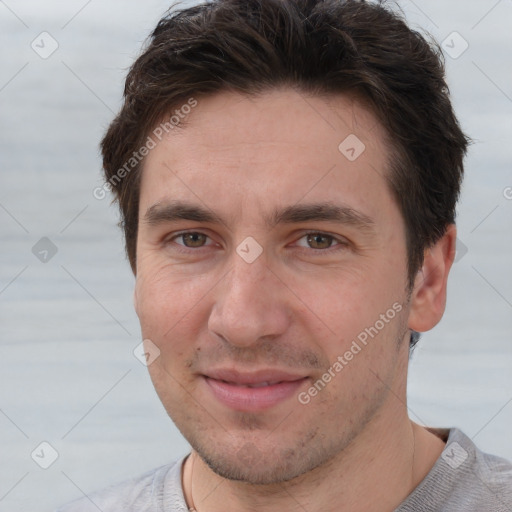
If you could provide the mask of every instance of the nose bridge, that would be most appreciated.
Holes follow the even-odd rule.
[[[237,255],[233,259],[233,266],[229,276],[230,286],[228,292],[241,305],[245,304],[248,306],[257,306],[264,303],[265,295],[274,296],[277,300],[277,292],[273,276],[267,263],[266,259],[263,255],[251,263],[245,261]]]
[[[263,337],[270,337],[279,335],[286,329],[288,317],[280,282],[272,273],[263,255],[249,263],[235,252],[232,262],[231,269],[216,295],[209,321],[209,329],[234,345],[249,345],[256,342]]]

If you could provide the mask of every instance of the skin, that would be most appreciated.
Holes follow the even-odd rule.
[[[193,448],[183,468],[184,497],[200,512],[234,510],[393,511],[427,474],[445,446],[440,438],[407,418],[406,397],[409,330],[426,331],[437,325],[445,309],[446,281],[455,253],[455,226],[449,226],[444,237],[425,253],[425,260],[411,291],[407,285],[404,221],[384,178],[389,153],[386,134],[371,112],[351,96],[311,97],[283,87],[252,98],[227,91],[200,99],[184,126],[159,142],[146,158],[142,175],[137,250],[135,305],[144,337],[156,345],[161,354],[148,368],[156,390],[166,410]],[[306,406],[295,396],[259,413],[232,410],[216,400],[200,375],[210,368],[235,368],[241,371],[276,368],[309,377],[298,390],[304,393],[344,354],[362,331],[371,326],[396,303],[402,308]],[[269,226],[264,221],[276,208],[315,203],[345,205],[373,220],[370,229],[325,219]],[[148,213],[176,199],[214,211],[223,222],[207,222],[184,219],[147,221]],[[362,154],[352,163],[338,150],[339,143],[353,133],[366,145]],[[264,250],[256,260],[249,264],[235,250],[246,237],[253,237]],[[184,231],[200,233],[191,238],[176,236]],[[309,237],[307,233],[321,233],[327,237]]]

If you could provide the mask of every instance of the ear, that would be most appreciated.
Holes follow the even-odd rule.
[[[412,330],[423,332],[430,330],[440,321],[445,311],[447,284],[448,275],[455,257],[456,249],[456,224],[450,224],[447,228],[445,234],[437,241],[435,245],[425,250],[424,257],[424,262],[421,269],[416,276],[411,296],[408,326]]]
[[[135,311],[138,317],[138,302],[137,291],[137,287],[136,283],[134,287],[133,298],[133,303]]]

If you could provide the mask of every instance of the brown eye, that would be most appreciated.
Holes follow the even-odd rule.
[[[308,244],[311,248],[316,249],[325,249],[330,248],[332,244],[334,239],[332,236],[319,233],[311,233],[306,235]]]
[[[202,233],[196,232],[192,232],[188,233],[184,233],[178,236],[177,239],[181,239],[183,241],[183,245],[187,247],[192,248],[202,247],[205,243],[208,237]]]

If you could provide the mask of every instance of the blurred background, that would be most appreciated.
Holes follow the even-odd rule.
[[[102,487],[169,462],[187,452],[189,447],[166,415],[154,391],[146,369],[133,353],[142,339],[132,303],[133,276],[125,259],[116,207],[110,205],[110,198],[96,199],[92,190],[102,185],[98,142],[120,104],[124,76],[148,34],[171,3],[165,1],[105,0],[0,0],[0,355],[0,511],[51,511],[58,505]],[[512,57],[512,1],[506,0],[403,1],[398,2],[414,29],[430,32],[443,45],[453,102],[464,130],[475,140],[467,159],[465,181],[458,211],[458,253],[451,275],[446,316],[436,328],[424,335],[412,357],[409,380],[409,406],[411,418],[424,425],[461,428],[481,449],[512,459],[512,122]]]

